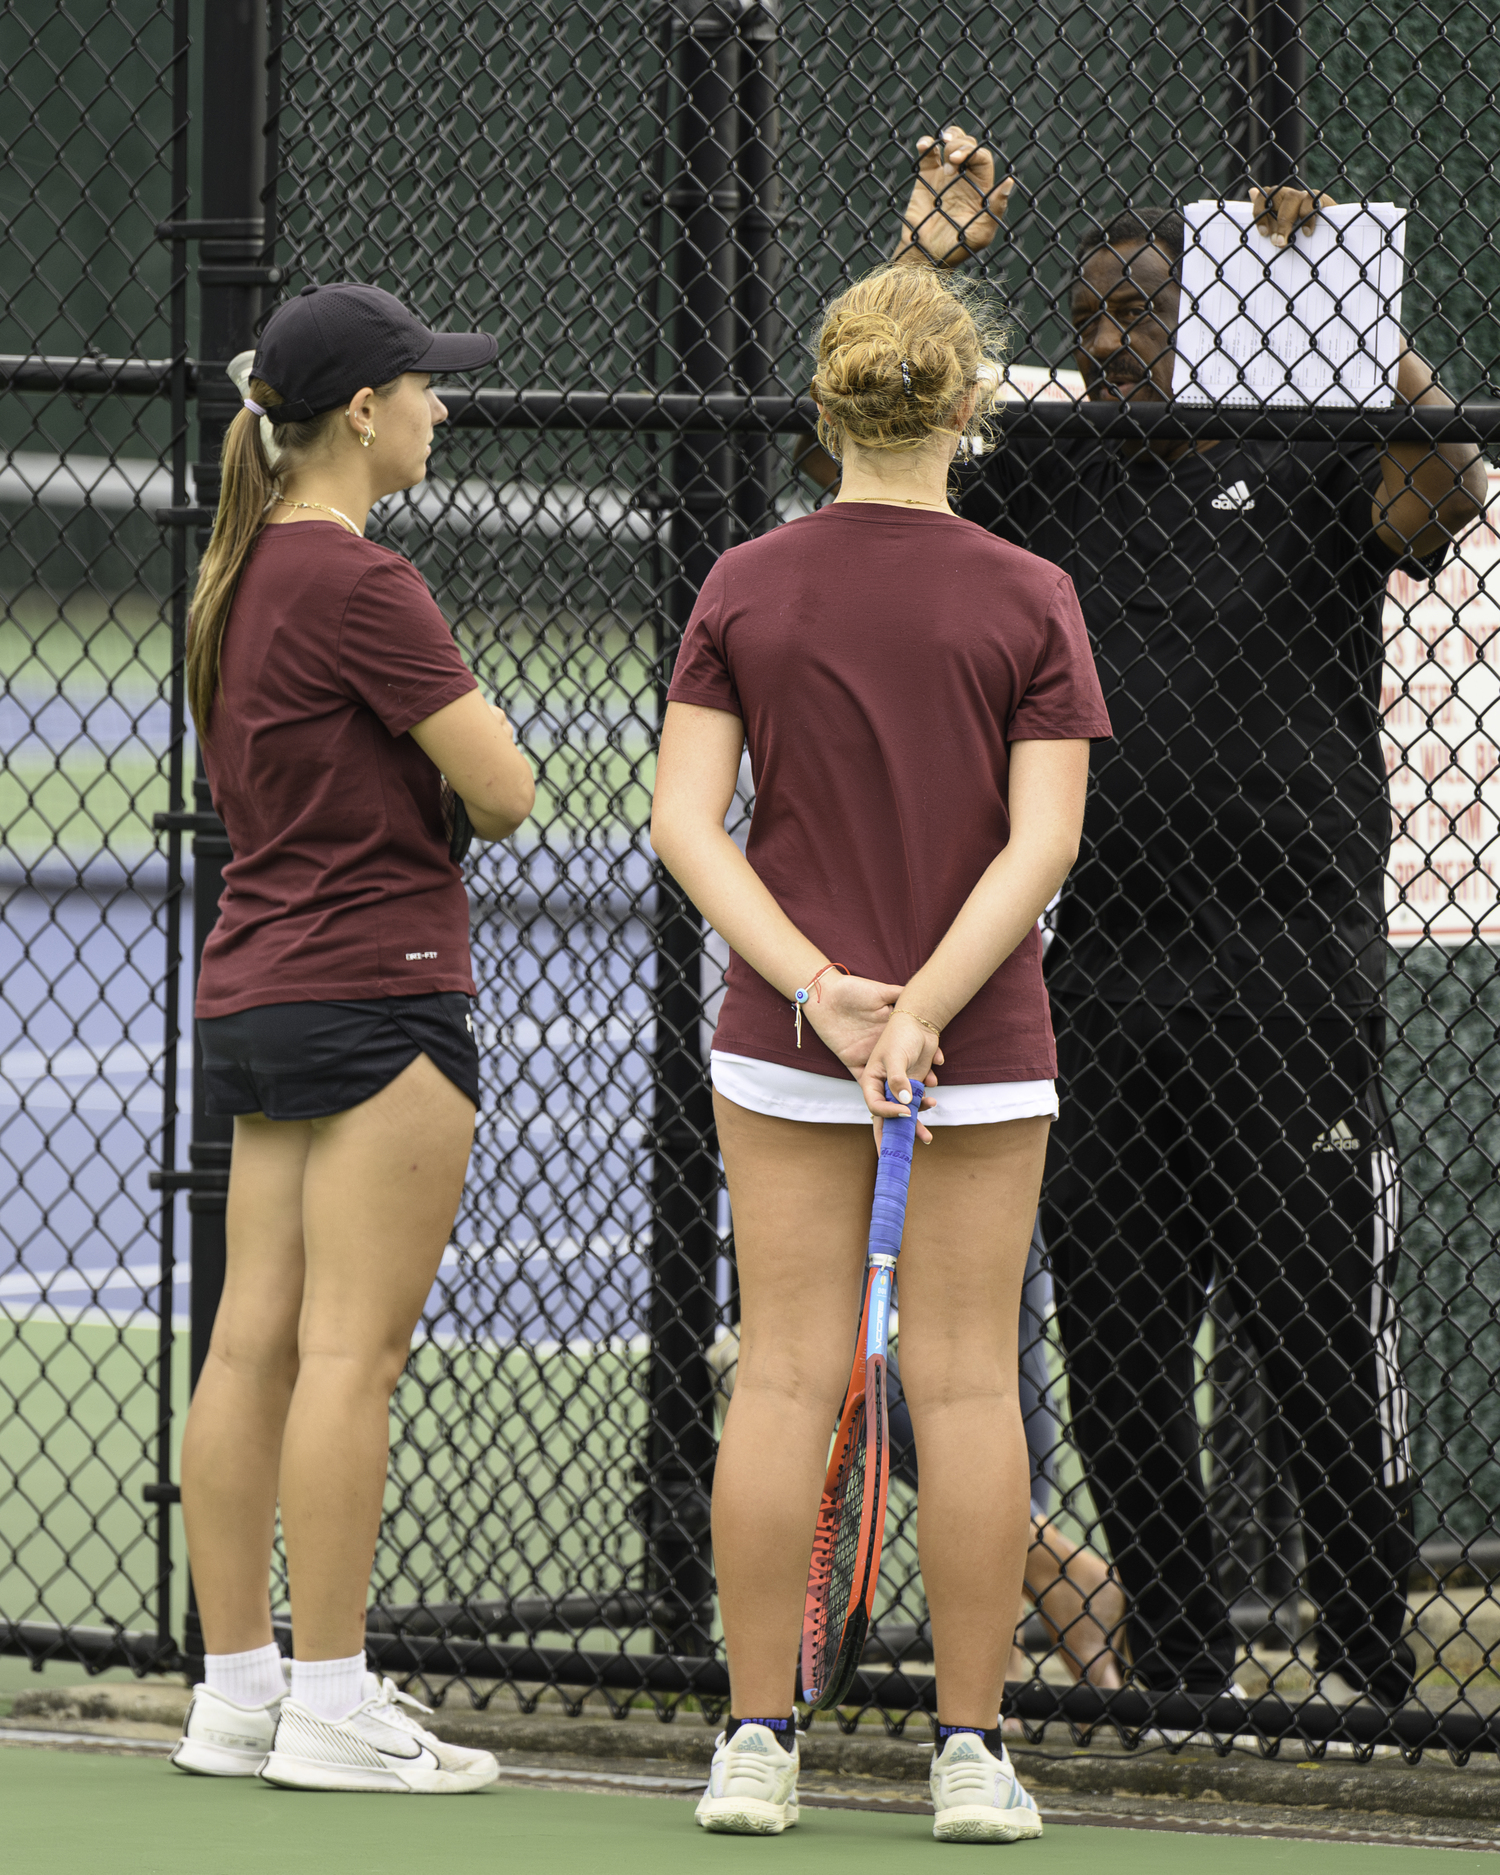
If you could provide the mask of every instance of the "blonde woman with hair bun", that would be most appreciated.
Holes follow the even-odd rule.
[[[812,1538],[832,1431],[850,1367],[875,1169],[870,1129],[919,1103],[920,1119],[900,1268],[903,1379],[921,1468],[920,1559],[930,1606],[938,1693],[933,1832],[941,1840],[1010,1841],[1040,1833],[1040,1819],[1007,1760],[997,1721],[1030,1532],[1030,1479],[1017,1390],[1019,1296],[1055,1100],[1055,1058],[1036,921],[1078,853],[1091,740],[1111,733],[1075,593],[1061,570],[955,516],[945,492],[956,451],[983,432],[998,375],[998,322],[973,290],[932,270],[896,267],[856,282],[826,310],[813,385],[823,441],[844,467],[835,502],[724,555],[705,582],[677,659],[661,740],[652,828],[656,852],[733,952],[711,1060],[716,1119],[733,1209],[741,1304],[741,1355],[716,1467],[712,1533],[731,1684],[730,1714],[697,1819],[708,1830],[776,1834],[796,1821],[795,1674]],[[723,827],[747,743],[755,782],[755,812],[743,855]]]

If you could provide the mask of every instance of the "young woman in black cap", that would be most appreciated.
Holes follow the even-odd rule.
[[[410,1715],[423,1709],[365,1671],[365,1606],[387,1472],[388,1405],[456,1213],[479,1103],[467,898],[445,825],[444,776],[481,840],[505,838],[531,811],[534,781],[501,710],[485,702],[423,580],[407,560],[362,535],[373,502],[423,480],[434,427],[447,416],[429,374],[492,363],[497,343],[483,334],[434,334],[379,288],[344,285],[307,289],[269,319],[223,449],[221,501],[194,599],[187,657],[188,690],[215,802],[234,852],[198,979],[197,1012],[206,1110],[235,1115],[225,1280],[208,1357],[194,1395],[181,1457],[183,1510],[207,1663],[173,1760],[184,1769],[315,1789],[456,1792],[481,1788],[499,1774],[491,1754],[444,1745]],[[295,1652],[288,1691],[272,1630],[268,1588],[278,1500],[290,1572]]]

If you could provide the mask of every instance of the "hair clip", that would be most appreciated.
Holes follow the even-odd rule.
[[[904,391],[906,396],[910,397],[914,394],[912,382],[910,365],[908,359],[902,358],[900,362],[900,369]]]
[[[265,417],[267,413],[266,409],[249,397],[245,397],[243,401],[244,407],[257,417]]]

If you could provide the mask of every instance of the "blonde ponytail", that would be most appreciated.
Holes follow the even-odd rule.
[[[997,398],[1005,349],[1003,324],[985,290],[964,278],[924,266],[886,265],[854,284],[829,304],[819,336],[812,395],[820,407],[818,438],[831,455],[839,456],[846,440],[864,449],[898,452],[920,449],[937,431],[952,429],[971,394],[975,403],[962,432],[971,438],[989,433],[985,418]]]

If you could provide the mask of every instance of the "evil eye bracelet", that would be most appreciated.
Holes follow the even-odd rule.
[[[804,1007],[813,995],[821,1002],[821,990],[820,979],[830,971],[836,971],[845,975],[851,974],[847,968],[839,963],[829,963],[822,967],[809,981],[807,985],[796,990],[793,997],[795,1012],[796,1044],[799,1051],[802,1044],[802,1023]]]

